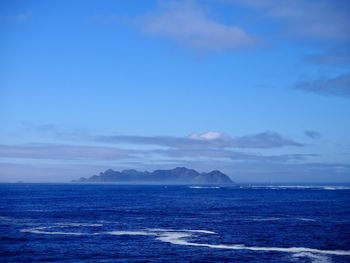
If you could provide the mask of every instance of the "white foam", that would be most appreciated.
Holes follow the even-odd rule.
[[[253,185],[249,186],[241,186],[241,188],[263,189],[285,190],[286,189],[304,189],[323,190],[350,190],[350,186],[328,186],[310,185]]]
[[[145,231],[112,231],[108,232],[104,232],[107,234],[116,235],[120,236],[118,235],[133,235],[150,236],[155,236],[158,234],[154,233]]]
[[[53,231],[47,231],[50,229],[54,228],[58,228],[63,229],[61,228],[81,227],[96,227],[103,226],[103,224],[98,224],[78,223],[57,223],[56,225],[51,226],[33,227],[35,228],[24,229],[20,230],[20,232],[29,233],[41,234],[52,235],[73,235],[77,236],[84,235],[94,235],[99,233],[91,233],[73,232]]]
[[[69,228],[69,226],[59,226],[55,226],[39,227],[21,230],[21,232],[26,232],[38,234],[61,235],[86,235],[107,234],[120,236],[124,235],[143,236],[153,236],[160,241],[177,245],[201,247],[205,247],[217,249],[244,250],[257,251],[290,253],[294,254],[293,257],[308,257],[312,259],[312,262],[327,262],[325,257],[322,258],[320,255],[350,256],[350,251],[346,250],[324,250],[311,248],[301,247],[267,247],[249,246],[242,244],[219,244],[197,243],[188,241],[187,238],[194,238],[200,234],[215,234],[215,232],[204,230],[178,230],[157,228],[133,231],[114,231],[95,233],[68,232],[52,231],[48,231],[48,229],[60,227],[64,228],[65,227]],[[95,226],[97,224],[87,224]]]
[[[280,247],[267,247],[247,246],[243,244],[218,244],[196,243],[185,240],[190,237],[194,237],[194,233],[204,233],[208,234],[212,231],[200,230],[188,230],[176,231],[172,230],[165,231],[165,229],[155,229],[152,233],[150,228],[147,232],[139,231],[116,231],[117,233],[121,232],[125,235],[137,235],[137,233],[141,233],[141,235],[153,235],[158,237],[155,239],[165,242],[178,245],[194,246],[199,247],[204,247],[220,249],[240,250],[261,251],[270,252],[297,253],[307,253],[318,254],[331,255],[346,256],[350,256],[350,251],[342,250],[325,250],[317,249],[302,247],[290,247],[286,248]]]
[[[74,236],[86,235],[85,233],[75,232],[70,232],[52,231],[48,231],[46,230],[54,227],[35,227],[37,228],[24,229],[20,230],[20,232],[29,233],[39,234],[54,235],[76,235]]]
[[[217,186],[190,186],[187,188],[196,189],[218,189],[222,187]]]
[[[192,234],[191,233],[181,232],[163,232],[158,238],[157,236],[157,240],[161,240],[160,241],[178,245],[189,245],[192,244],[188,242],[184,239],[192,236]]]
[[[240,244],[224,245],[217,245],[197,243],[185,242],[184,245],[195,246],[207,247],[212,248],[228,249],[237,250],[242,250],[261,251],[278,252],[293,253],[297,253],[306,252],[320,254],[333,255],[346,256],[350,256],[350,251],[340,250],[324,250],[316,249],[301,247],[291,247],[287,248],[275,247],[262,247],[248,246]]]
[[[328,263],[332,262],[330,258],[327,256],[323,255],[319,255],[306,252],[303,252],[299,253],[293,254],[293,257],[299,259],[305,257],[309,258],[310,259],[312,263]]]
[[[248,188],[263,189],[307,189],[318,188],[318,186],[314,186],[300,185],[250,185],[252,186],[248,186]]]
[[[86,227],[99,227],[104,225],[102,224],[98,224],[82,223],[58,223],[56,224],[60,227],[81,227],[79,226]]]
[[[217,234],[215,232],[206,230],[179,230],[182,231],[190,232],[197,233],[212,234]]]
[[[21,232],[26,232],[38,234],[55,235],[76,235],[74,236],[88,235],[87,233],[71,232],[67,232],[51,231],[43,231],[32,229],[34,230],[21,230]]]
[[[327,186],[323,187],[323,190],[350,190],[350,187],[342,186]]]
[[[206,230],[196,230],[180,229],[176,229],[178,230],[172,229],[155,228],[148,228],[145,230],[149,231],[160,232],[184,232],[195,233],[212,234],[216,234],[215,232]]]

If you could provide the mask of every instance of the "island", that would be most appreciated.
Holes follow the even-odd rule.
[[[189,169],[185,167],[178,167],[170,170],[156,170],[152,172],[144,171],[139,171],[132,169],[120,171],[116,171],[109,169],[104,172],[102,172],[98,175],[94,175],[88,178],[83,177],[72,182],[81,183],[109,183],[132,184],[165,184],[188,185],[224,185],[233,184],[233,181],[225,174],[217,170],[206,173],[200,173],[193,169]]]

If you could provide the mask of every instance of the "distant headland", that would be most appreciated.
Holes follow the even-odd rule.
[[[138,171],[133,169],[120,171],[115,171],[110,169],[100,173],[99,175],[94,175],[88,178],[83,177],[77,180],[73,180],[73,182],[85,183],[105,183],[109,182],[113,183],[130,184],[170,184],[191,185],[195,184],[200,185],[220,185],[233,184],[233,182],[228,176],[221,172],[217,170],[212,171],[207,173],[200,173],[195,170],[184,167],[178,167],[173,169],[167,170],[156,170],[152,172],[144,171]]]

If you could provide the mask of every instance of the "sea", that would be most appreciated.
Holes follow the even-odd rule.
[[[156,186],[101,184],[0,184],[0,262],[260,262],[350,262],[350,186],[265,185],[205,186]]]

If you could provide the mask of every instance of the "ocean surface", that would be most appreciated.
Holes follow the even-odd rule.
[[[350,188],[346,186],[247,186],[225,187],[175,186],[134,186],[78,184],[0,184],[0,262],[260,262],[350,262]]]

